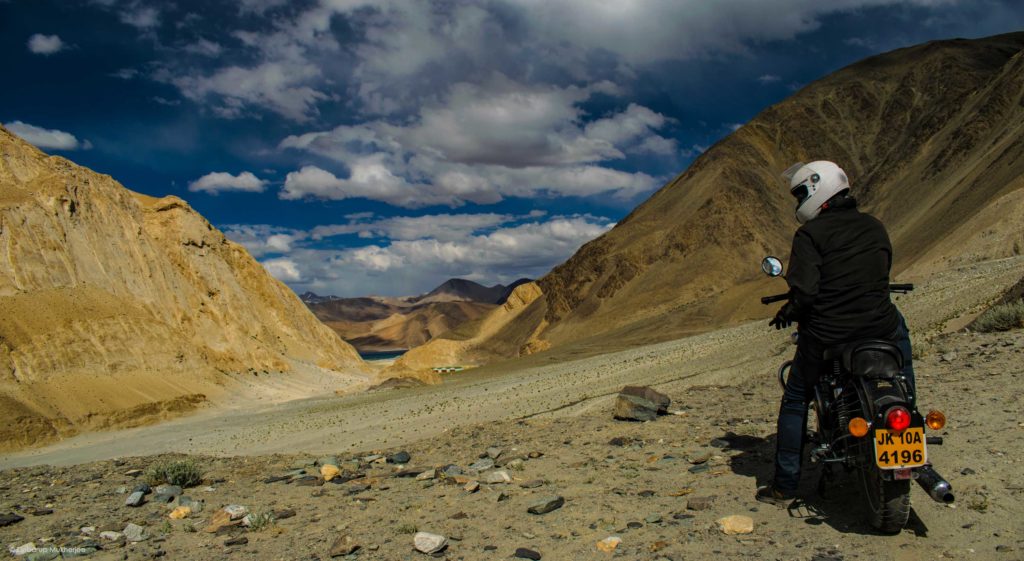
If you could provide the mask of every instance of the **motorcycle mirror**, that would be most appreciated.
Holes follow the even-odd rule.
[[[768,277],[777,277],[782,275],[784,270],[782,262],[779,258],[772,256],[766,256],[761,263],[761,269]]]

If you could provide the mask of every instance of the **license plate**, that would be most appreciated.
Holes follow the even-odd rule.
[[[912,427],[898,433],[887,429],[875,429],[875,456],[878,467],[882,469],[898,469],[922,466],[926,463],[927,457],[924,430],[920,427]]]

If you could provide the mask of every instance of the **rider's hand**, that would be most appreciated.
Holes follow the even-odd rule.
[[[780,308],[776,315],[769,323],[770,326],[774,326],[778,330],[791,326],[795,318],[795,309],[792,303],[788,302],[781,308]]]

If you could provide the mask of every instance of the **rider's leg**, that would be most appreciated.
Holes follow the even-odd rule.
[[[913,366],[912,349],[909,333],[905,318],[900,313],[900,323],[896,333],[896,343],[899,348],[903,356],[904,366],[902,372],[903,376],[907,378],[914,399],[911,401],[916,402],[917,396],[915,375]]]

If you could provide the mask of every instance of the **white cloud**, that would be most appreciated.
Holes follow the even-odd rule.
[[[472,233],[444,238],[415,236],[394,225],[413,217],[395,217],[390,227],[382,220],[377,225],[382,228],[394,227],[393,233],[403,239],[346,249],[315,249],[292,246],[286,256],[264,259],[263,264],[275,277],[288,283],[295,289],[350,296],[375,294],[404,295],[421,293],[452,277],[470,278],[483,282],[508,282],[523,277],[539,277],[572,255],[581,245],[607,231],[614,225],[605,219],[589,216],[556,216],[544,221],[523,217],[514,218],[522,223],[507,226],[502,217],[491,219],[484,215],[462,215],[463,219],[494,224]],[[231,226],[224,229],[225,233],[237,241],[240,232],[280,235],[280,230],[266,226]],[[438,225],[453,222],[455,218],[447,214],[421,218]],[[434,231],[433,226],[422,231]]]
[[[346,224],[324,225],[313,228],[309,234],[312,239],[319,240],[333,236],[357,234],[362,237],[381,237],[393,240],[412,240],[430,238],[446,241],[458,240],[476,232],[493,228],[519,219],[513,215],[489,213],[477,214],[441,214],[412,217],[398,216],[383,218],[373,221],[366,221],[364,216],[357,215]]]
[[[110,74],[110,76],[125,80],[129,80],[139,75],[139,71],[137,69],[129,68],[122,68]]]
[[[119,12],[119,18],[121,22],[141,30],[148,30],[160,25],[160,11],[156,8],[152,6],[145,6],[135,3]]]
[[[264,261],[262,263],[266,270],[274,277],[283,282],[287,282],[295,283],[303,281],[303,278],[297,263],[291,259],[285,258],[277,258]]]
[[[80,149],[87,150],[92,148],[92,144],[87,140],[80,142],[73,134],[55,129],[46,129],[19,121],[14,121],[3,125],[10,131],[30,143],[41,149],[66,150],[76,150]]]
[[[240,0],[239,4],[239,8],[242,13],[252,13],[261,14],[287,4],[289,0]]]
[[[306,151],[335,160],[348,170],[347,178],[311,165],[288,174],[281,196],[287,199],[310,197],[327,199],[366,198],[408,208],[436,205],[458,206],[467,202],[493,204],[508,196],[590,196],[607,192],[626,197],[657,187],[658,180],[646,174],[625,172],[598,165],[604,161],[625,159],[629,153],[677,154],[676,142],[654,132],[672,121],[663,115],[636,104],[583,125],[585,115],[579,105],[596,93],[615,91],[613,84],[603,82],[584,87],[527,86],[498,76],[487,85],[455,84],[450,95],[424,106],[416,118],[398,125],[382,120],[286,137],[279,147]]]
[[[267,182],[256,177],[253,173],[245,171],[236,176],[226,172],[211,172],[190,183],[188,189],[193,192],[203,191],[212,194],[227,191],[260,192],[264,191]]]
[[[771,74],[766,74],[758,77],[757,81],[763,84],[769,84],[778,82],[781,80],[781,76]]]
[[[45,35],[37,33],[31,36],[27,42],[27,47],[31,53],[44,55],[50,55],[63,50],[66,46],[58,35]]]
[[[204,38],[200,38],[199,40],[184,47],[184,50],[189,53],[210,57],[216,57],[220,55],[223,50],[222,46],[218,43],[208,40]]]
[[[220,116],[227,118],[236,118],[242,115],[247,106],[265,107],[297,122],[305,122],[318,113],[316,103],[329,97],[326,93],[299,84],[320,77],[320,69],[312,64],[294,64],[273,62],[250,68],[231,66],[223,68],[209,76],[186,75],[166,78],[180,89],[184,96],[196,102],[203,102],[214,98],[213,110]]]

